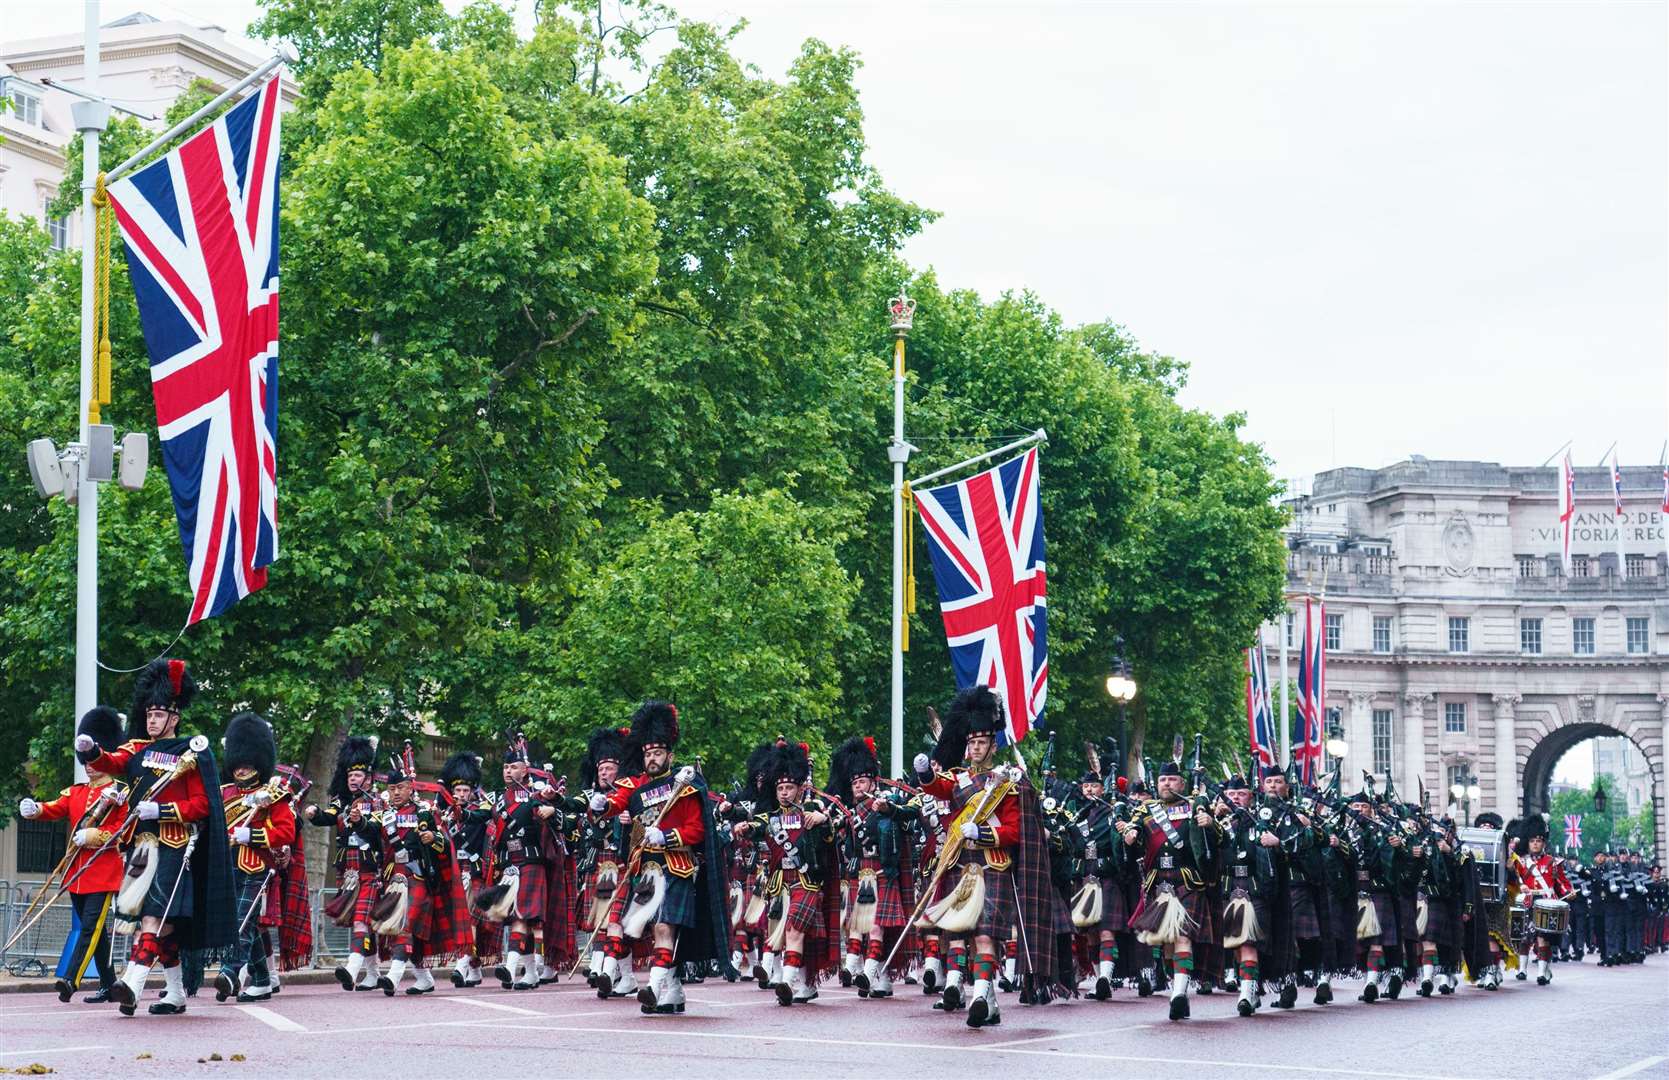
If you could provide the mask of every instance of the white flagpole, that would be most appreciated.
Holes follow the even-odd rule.
[[[1574,473],[1568,451],[1561,460],[1559,476],[1559,513],[1561,529],[1562,556],[1562,566],[1564,577],[1568,580],[1571,573],[1571,542],[1575,516]]]
[[[74,715],[69,719],[72,737],[80,717],[98,704],[97,650],[98,584],[98,485],[87,476],[86,447],[90,446],[90,405],[94,392],[93,360],[94,356],[93,320],[97,226],[92,201],[99,169],[100,134],[107,125],[110,107],[100,99],[99,0],[84,0],[84,90],[88,97],[72,104],[73,121],[83,137],[83,163],[81,213],[81,322],[78,438],[84,454],[76,463],[74,476],[65,480],[77,486],[78,511]],[[85,768],[77,758],[75,766],[76,780],[85,782]]]
[[[901,285],[900,294],[889,303],[891,328],[895,335],[893,380],[894,414],[893,434],[888,447],[888,456],[893,468],[892,500],[893,504],[892,613],[891,638],[890,750],[889,775],[895,778],[904,778],[904,669],[903,665],[904,603],[904,559],[907,519],[904,501],[905,469],[912,448],[904,439],[905,343],[912,324],[916,303]]]
[[[1611,455],[1611,468],[1614,493],[1613,507],[1616,532],[1617,573],[1619,581],[1626,580],[1626,557],[1624,541],[1624,528],[1626,511],[1622,506],[1620,465],[1617,450],[1614,446]]]

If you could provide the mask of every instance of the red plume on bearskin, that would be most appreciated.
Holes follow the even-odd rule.
[[[183,660],[159,660],[149,662],[136,676],[130,715],[141,719],[149,708],[159,708],[182,713],[194,697],[197,687]]]
[[[842,742],[831,754],[827,791],[843,803],[850,805],[852,798],[852,778],[859,776],[879,776],[879,762],[874,750],[872,738],[855,736]]]

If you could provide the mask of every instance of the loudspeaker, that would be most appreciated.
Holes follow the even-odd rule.
[[[97,482],[106,482],[114,478],[114,427],[107,424],[94,424],[89,426],[88,449],[85,457],[83,474],[85,478]]]
[[[141,432],[131,432],[123,437],[117,481],[124,490],[137,491],[143,487],[148,465],[148,436]]]
[[[57,455],[57,450],[51,439],[41,438],[28,442],[26,450],[28,466],[32,480],[39,496],[45,500],[62,493],[64,485],[63,471]]]

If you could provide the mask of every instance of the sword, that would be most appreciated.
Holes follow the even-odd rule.
[[[241,937],[247,927],[249,921],[257,909],[257,903],[252,902],[249,910],[241,921],[238,930],[238,936]],[[275,868],[269,868],[256,894],[256,900],[259,900],[275,874]]]
[[[199,833],[194,829],[189,835],[183,852],[181,866],[159,919],[159,927],[166,924],[168,915],[172,908],[178,889],[195,848]]]

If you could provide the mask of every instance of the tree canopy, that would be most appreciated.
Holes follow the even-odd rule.
[[[889,298],[904,284],[920,303],[908,347],[908,433],[916,476],[1043,427],[1042,495],[1049,554],[1050,723],[1068,741],[1110,733],[1116,714],[1102,687],[1119,636],[1142,688],[1131,714],[1134,741],[1204,730],[1223,751],[1240,740],[1240,651],[1280,608],[1284,575],[1276,481],[1239,420],[1184,407],[1185,361],[1147,352],[1114,321],[1074,328],[1029,292],[983,298],[902,261],[899,251],[935,214],[887,188],[867,156],[854,53],[808,40],[778,81],[735,59],[732,28],[687,21],[661,5],[544,4],[530,37],[488,2],[450,16],[437,0],[268,0],[254,32],[295,46],[301,97],[284,121],[279,492],[282,550],[266,588],[189,631],[178,646],[205,686],[187,724],[217,732],[234,707],[255,707],[273,719],[285,753],[321,777],[346,730],[402,737],[425,727],[485,751],[502,732],[524,729],[554,761],[571,762],[591,727],[624,723],[636,701],[658,695],[680,702],[691,752],[728,780],[753,742],[782,732],[822,750],[857,732],[886,741],[891,554]],[[75,515],[59,501],[42,504],[14,469],[0,475],[0,781],[9,793],[58,779],[71,708]],[[75,253],[53,253],[38,226],[0,220],[0,431],[67,441],[75,411],[79,271]],[[113,668],[132,668],[169,646],[188,600],[166,481],[157,468],[141,493],[106,488],[101,504],[101,657]],[[907,664],[909,748],[922,738],[925,709],[954,690],[925,557]],[[116,399],[105,413],[123,430],[152,427],[147,370],[120,254],[112,274]],[[144,141],[136,126],[105,140],[108,165]],[[103,698],[122,704],[127,676],[104,675]]]

